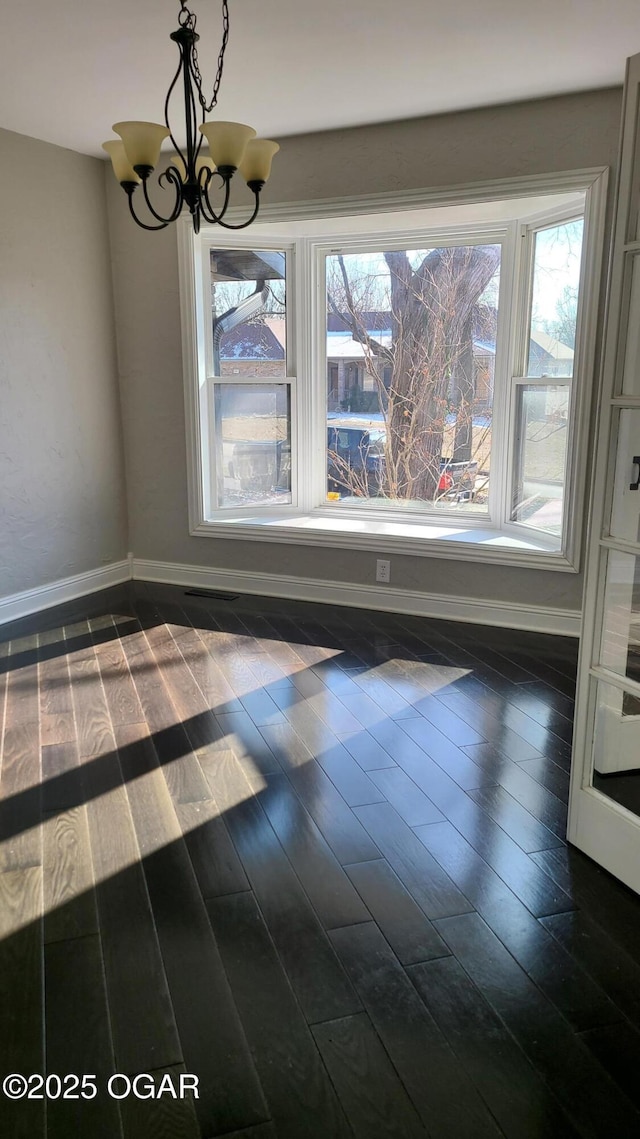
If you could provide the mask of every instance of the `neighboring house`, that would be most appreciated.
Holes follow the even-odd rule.
[[[222,336],[220,347],[221,376],[242,375],[274,379],[285,376],[285,319],[280,317],[266,317],[254,322],[244,322]],[[335,411],[344,406],[353,391],[375,392],[376,381],[366,368],[367,353],[363,344],[354,339],[339,315],[330,313],[327,320],[327,356],[328,410]],[[495,335],[497,312],[487,306],[477,306],[474,315],[474,331],[473,350],[475,409],[481,410],[492,406],[495,365]],[[531,330],[529,375],[569,377],[573,370],[573,350],[546,332]],[[392,339],[389,312],[363,313],[367,333],[385,348],[391,347]],[[391,382],[391,366],[382,364],[382,376],[386,386]]]
[[[239,375],[275,378],[284,376],[286,371],[285,356],[285,322],[283,318],[267,318],[260,322],[243,322],[222,336],[220,342],[220,371],[222,376]]]
[[[549,376],[566,377],[573,375],[573,364],[574,352],[572,348],[545,332],[532,329],[530,335],[530,346],[528,375],[533,376]]]

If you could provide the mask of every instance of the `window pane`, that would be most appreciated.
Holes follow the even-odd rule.
[[[569,398],[570,394],[568,385],[517,385],[515,483],[511,520],[553,535],[561,535],[562,525],[568,432]]]
[[[594,767],[592,775],[592,784],[595,789],[640,816],[640,699],[633,693],[602,682],[592,682],[596,695],[596,712],[594,728]]]
[[[601,663],[607,668],[640,683],[640,557],[612,550],[608,553],[608,558],[601,651]]]
[[[218,508],[291,503],[290,384],[216,384],[214,397],[215,411],[215,438],[217,504]]]
[[[277,250],[257,251],[242,249],[211,249],[210,254],[213,333],[213,372],[218,376],[284,377],[286,373],[286,321],[285,298],[286,254]]]
[[[501,246],[491,245],[329,255],[327,261],[327,498],[356,505],[389,506],[411,510],[439,509],[487,513]]]
[[[573,372],[578,296],[583,230],[583,220],[579,219],[539,231],[535,234],[532,301],[527,369],[526,374],[531,377],[548,376],[572,376]]]

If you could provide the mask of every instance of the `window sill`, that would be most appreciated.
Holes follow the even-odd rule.
[[[577,568],[566,558],[555,539],[532,534],[508,533],[486,525],[470,527],[470,519],[426,521],[386,519],[363,516],[363,512],[340,516],[334,511],[317,510],[309,513],[231,513],[223,518],[198,521],[189,532],[194,536],[352,549],[478,562],[571,572],[577,572]]]

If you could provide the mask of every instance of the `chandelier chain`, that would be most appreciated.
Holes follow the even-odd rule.
[[[203,92],[203,81],[199,66],[197,49],[194,42],[192,50],[192,73],[198,92],[199,101],[204,113],[208,113],[216,106],[223,73],[224,58],[229,36],[229,21],[228,0],[222,0],[222,10],[223,32],[220,50],[218,58],[216,78],[214,83],[211,101],[207,102]],[[195,33],[197,20],[196,16],[187,6],[187,0],[181,0],[181,11],[179,17],[179,22],[182,27],[186,27]]]

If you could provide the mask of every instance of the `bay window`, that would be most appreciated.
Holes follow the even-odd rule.
[[[475,201],[472,191],[380,202],[318,203],[316,217],[309,206],[279,207],[247,233],[228,235],[215,226],[196,236],[181,228],[181,262],[191,533],[337,546],[576,569],[585,478],[585,440],[592,378],[605,174],[597,171],[519,184],[509,197],[496,184]]]

